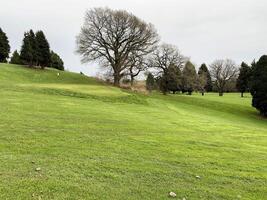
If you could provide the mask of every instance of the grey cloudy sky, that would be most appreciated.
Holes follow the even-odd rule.
[[[124,9],[131,12],[146,21],[154,24],[159,32],[162,41],[177,45],[182,53],[190,58],[197,66],[203,62],[209,63],[218,58],[230,58],[239,63],[243,60],[250,63],[254,58],[258,59],[262,55],[267,53],[267,0],[145,0],[55,0],[9,0],[1,2],[0,13],[0,26],[8,35],[12,49],[20,49],[22,39],[24,31],[31,29],[44,31],[50,43],[51,48],[61,55],[65,63],[65,67],[72,71],[82,71],[94,76],[97,72],[97,67],[91,64],[81,65],[79,56],[74,53],[75,49],[75,36],[79,33],[83,20],[84,15],[86,10],[94,7],[108,7],[116,9]]]

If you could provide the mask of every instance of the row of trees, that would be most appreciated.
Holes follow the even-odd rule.
[[[204,91],[211,91],[213,84],[221,97],[222,96],[228,83],[232,82],[237,79],[239,68],[231,59],[221,60],[217,60],[210,64],[209,69],[204,63],[197,73],[195,67],[187,57],[183,56],[175,46],[167,44],[158,45],[159,41],[159,37],[157,32],[153,25],[145,22],[132,14],[122,10],[114,10],[107,8],[96,8],[87,11],[84,24],[81,29],[80,33],[77,37],[77,51],[81,56],[83,62],[98,62],[112,74],[115,87],[119,86],[122,78],[130,77],[132,84],[135,77],[139,75],[141,71],[150,71],[147,78],[147,89],[152,90],[156,82],[161,91],[165,94],[170,91],[174,93],[178,91],[186,92],[189,94],[196,90],[200,91],[204,95]],[[266,83],[267,79],[265,74],[260,82],[257,72],[261,68],[264,62],[260,60],[255,66],[254,75],[250,76],[251,82],[257,85],[249,88],[245,85],[247,81],[242,68],[237,82],[237,87],[242,93],[250,89],[253,96],[253,105],[262,105],[256,107],[266,116],[266,111],[262,108],[267,106],[265,93],[252,88],[256,88],[265,91]],[[265,103],[258,103],[257,99],[264,98]]]
[[[203,96],[206,90],[208,92],[212,91],[212,84],[210,72],[205,64],[202,64],[197,74],[195,67],[186,57],[182,55],[176,47],[168,44],[164,44],[160,46],[154,51],[148,60],[148,65],[152,69],[154,75],[151,74],[150,77],[155,76],[156,82],[159,89],[165,94],[170,91],[174,94],[177,92],[182,91],[183,93],[187,92],[190,96],[194,90],[202,91],[201,92]],[[150,88],[152,86],[147,86]]]
[[[199,69],[197,73],[194,65],[188,60],[182,70],[174,65],[169,66],[165,73],[160,76],[154,76],[150,71],[147,76],[146,83],[147,90],[151,92],[152,90],[159,89],[165,94],[171,91],[174,95],[177,92],[188,93],[186,94],[191,95],[193,91],[197,91],[201,92],[202,96],[204,96],[205,92],[211,92],[213,88],[213,82],[212,84],[210,73],[206,65],[207,64],[202,64]]]
[[[151,71],[157,78],[161,90],[165,93],[171,91],[174,93],[178,91],[187,92],[190,94],[197,89],[201,91],[203,95],[205,91],[211,91],[212,83],[212,74],[216,79],[215,83],[219,91],[222,96],[226,85],[236,74],[237,70],[235,63],[230,60],[219,60],[214,62],[211,66],[211,73],[205,64],[201,68],[197,75],[195,70],[195,66],[191,63],[187,57],[183,56],[175,46],[167,44],[158,45],[159,41],[159,37],[157,32],[153,25],[145,22],[132,14],[122,10],[113,10],[106,8],[97,8],[87,11],[84,24],[79,35],[77,37],[77,52],[82,56],[82,62],[92,62],[97,61],[111,72],[113,77],[114,85],[119,86],[122,78],[129,77],[132,85],[135,78],[143,71]]]
[[[56,68],[60,70],[64,70],[64,63],[60,56],[54,52],[50,50],[50,46],[48,41],[43,31],[37,31],[35,34],[32,29],[28,32],[25,32],[21,47],[20,54],[16,49],[13,53],[10,60],[10,64],[16,64],[27,65],[31,67],[34,66],[39,66],[43,69],[45,67],[51,67]],[[10,51],[10,47],[8,39],[5,33],[4,33],[0,27],[0,62],[7,62],[9,57]]]

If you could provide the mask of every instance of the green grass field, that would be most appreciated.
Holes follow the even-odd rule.
[[[56,70],[36,70],[12,65],[0,64],[0,200],[53,199],[57,200],[70,199],[80,200],[85,199],[133,199],[153,199],[169,199],[168,194],[171,190],[177,194],[177,199],[196,200],[219,200],[224,199],[267,200],[267,120],[260,117],[257,111],[251,107],[251,98],[248,94],[243,100],[239,94],[226,94],[223,98],[214,93],[202,97],[199,93],[192,96],[178,95],[164,96],[160,94],[145,95],[133,93],[106,85],[86,76],[62,71],[58,77]],[[40,172],[35,170],[41,168]]]

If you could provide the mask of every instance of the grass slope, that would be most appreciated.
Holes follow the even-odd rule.
[[[168,192],[173,191],[177,194],[177,199],[185,198],[190,200],[209,199],[254,199],[263,200],[267,199],[267,121],[261,118],[251,106],[251,100],[249,96],[241,99],[238,94],[227,94],[223,97],[219,97],[215,94],[209,94],[204,97],[196,94],[192,96],[176,95],[165,96],[157,94],[147,96],[131,93],[102,84],[93,79],[77,74],[62,71],[57,77],[58,70],[35,70],[13,65],[0,64],[0,192],[0,199],[146,199],[168,199]],[[41,171],[35,171],[37,167],[41,167]]]

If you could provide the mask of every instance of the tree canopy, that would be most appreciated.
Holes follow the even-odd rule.
[[[243,93],[249,91],[249,83],[251,76],[251,68],[245,63],[243,61],[239,70],[239,77],[238,75],[236,86],[239,92],[241,92],[241,97],[243,97]]]
[[[252,103],[253,107],[254,107],[260,111],[261,115],[267,117],[267,55],[263,55],[255,65],[252,65],[252,69],[251,88],[251,93],[253,97]]]
[[[36,40],[37,47],[36,50],[37,61],[38,65],[39,65],[43,68],[49,66],[51,57],[50,50],[50,46],[43,32],[44,31],[37,31],[35,36]]]
[[[211,92],[212,90],[212,82],[210,73],[208,69],[208,68],[204,62],[200,67],[198,73],[199,77],[203,80],[206,80],[204,81],[205,83],[204,87],[203,89],[207,92]]]
[[[182,88],[184,92],[188,92],[188,93],[190,96],[196,87],[197,85],[197,76],[195,66],[189,61],[188,61],[185,66],[182,73]]]
[[[129,57],[138,51],[138,55],[146,55],[153,51],[155,45],[158,41],[158,35],[153,25],[147,23],[132,14],[122,10],[114,10],[107,8],[95,8],[87,11],[84,24],[79,35],[77,37],[77,44],[78,48],[77,51],[81,56],[83,62],[97,61],[104,66],[113,68],[114,85],[119,86],[120,80],[123,76],[124,72],[128,67]]]
[[[0,62],[7,62],[8,57],[9,59],[10,47],[8,37],[7,38],[5,31],[4,33],[0,27]]]
[[[61,59],[59,55],[52,51],[51,52],[51,58],[50,67],[55,68],[59,70],[65,71],[64,70],[64,63],[62,59]]]
[[[22,40],[22,45],[21,49],[20,56],[22,63],[26,65],[33,66],[34,64],[34,51],[35,51],[34,47],[32,43],[32,40],[30,32],[25,32],[24,35],[23,42]]]
[[[10,62],[12,64],[18,64],[18,65],[22,64],[20,57],[20,56],[17,50],[15,50],[12,55]]]
[[[237,66],[234,61],[230,60],[231,59],[227,59],[225,60],[215,60],[210,66],[210,71],[211,75],[215,82],[215,84],[219,92],[219,95],[222,96],[224,95],[226,84],[230,81],[236,77],[238,70]]]

